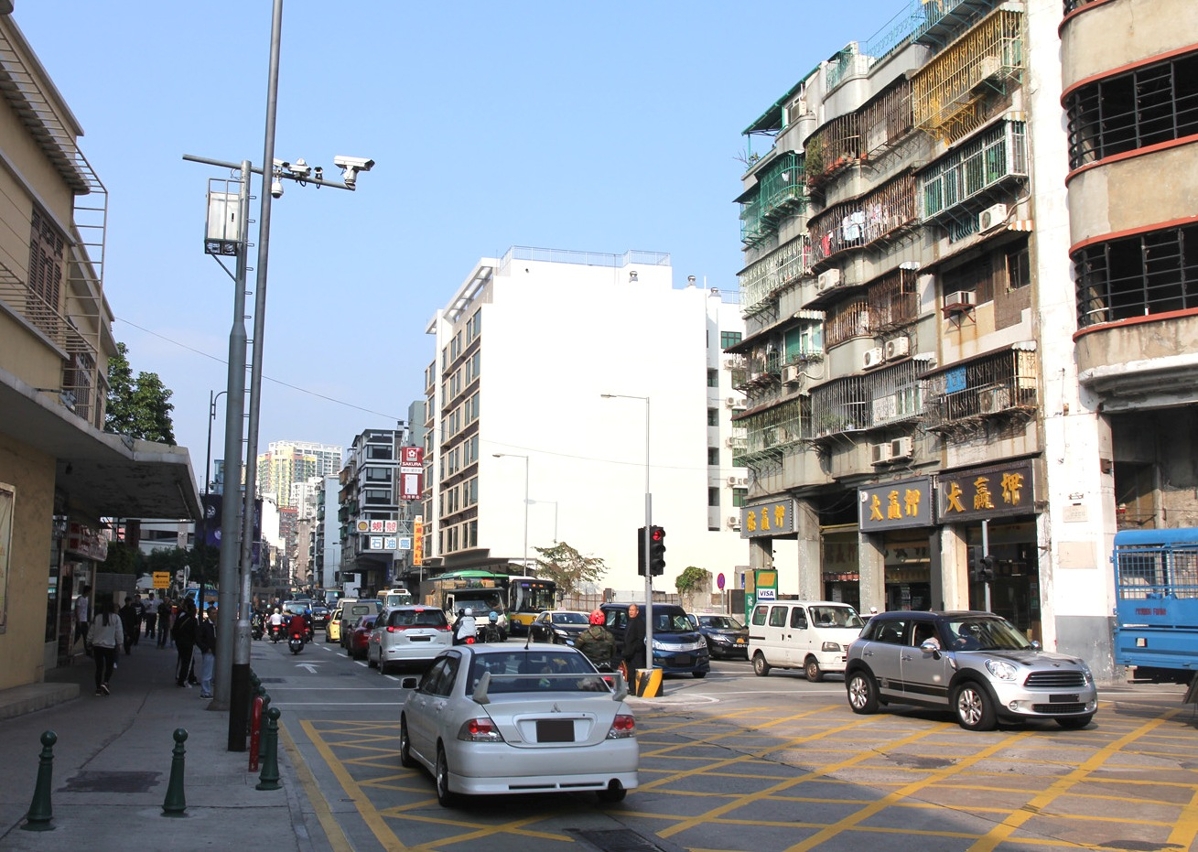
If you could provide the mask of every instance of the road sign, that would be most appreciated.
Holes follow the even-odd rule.
[[[158,589],[166,589],[170,587],[170,572],[153,572],[152,576],[153,588]]]
[[[717,585],[718,589],[722,591],[725,587],[725,576],[721,571],[717,576]]]

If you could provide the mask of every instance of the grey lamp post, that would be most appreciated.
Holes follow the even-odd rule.
[[[650,397],[604,393],[600,395],[606,399],[632,399],[644,401],[645,407],[645,491],[644,496],[645,510],[644,533],[644,555],[648,564],[651,546],[650,538],[652,523],[652,501],[650,487]],[[652,577],[650,565],[645,563],[643,569],[645,573],[646,661],[647,668],[653,668],[653,629],[652,606]],[[637,685],[631,684],[634,691]]]
[[[522,568],[522,573],[528,573],[528,522],[529,500],[529,459],[528,455],[505,453],[496,453],[492,455],[497,458],[512,457],[524,459],[525,470],[524,507],[524,534]]]

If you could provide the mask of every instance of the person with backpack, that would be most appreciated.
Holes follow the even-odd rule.
[[[195,602],[188,598],[172,629],[172,635],[178,654],[176,681],[178,687],[189,687],[198,683],[193,671],[193,653],[198,631]]]

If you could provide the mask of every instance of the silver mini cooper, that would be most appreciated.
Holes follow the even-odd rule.
[[[1091,671],[1082,659],[1043,651],[1003,618],[988,612],[891,611],[874,616],[849,648],[845,675],[848,701],[854,713],[871,713],[889,702],[952,709],[962,727],[972,730],[991,730],[1001,720],[1052,719],[1066,729],[1082,728],[1091,722],[1097,707],[1097,691]]]

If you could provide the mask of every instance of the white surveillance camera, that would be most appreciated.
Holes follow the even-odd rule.
[[[302,157],[290,164],[285,164],[285,167],[291,175],[301,180],[307,178],[312,169]]]
[[[369,171],[375,163],[372,159],[340,155],[336,155],[333,159],[334,164],[343,170],[342,178],[345,184],[350,187],[355,186],[358,172]]]
[[[276,177],[272,182],[270,191],[273,198],[277,199],[282,197],[284,193],[283,185],[280,179]]]

